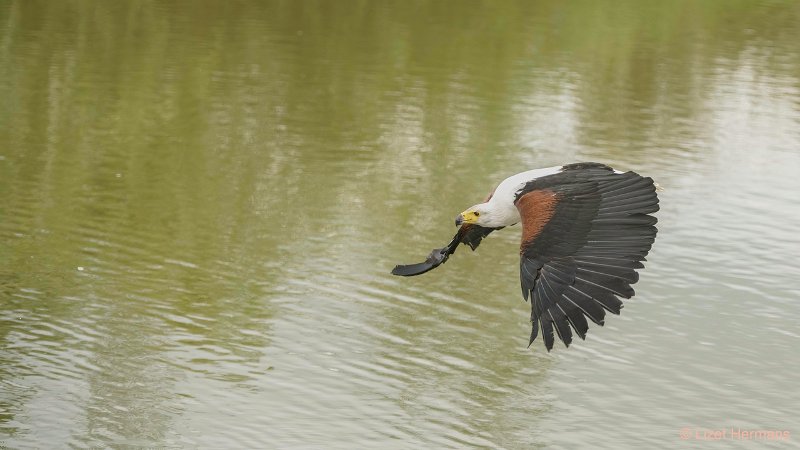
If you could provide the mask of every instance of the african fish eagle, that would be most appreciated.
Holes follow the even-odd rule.
[[[635,294],[631,286],[638,281],[637,269],[641,269],[657,233],[657,219],[649,214],[659,211],[656,187],[652,179],[630,171],[621,173],[603,164],[587,162],[527,171],[511,176],[500,183],[484,202],[470,207],[455,218],[457,233],[446,247],[432,251],[424,263],[396,266],[392,271],[393,275],[412,276],[428,272],[445,262],[461,243],[468,245],[474,251],[483,239],[492,232],[521,222],[520,271],[522,294],[525,300],[531,299],[531,316],[532,328],[529,345],[535,340],[541,328],[545,346],[549,352],[554,344],[553,330],[568,348],[572,340],[572,328],[583,340],[588,329],[587,317],[600,326],[604,325],[605,310],[618,315],[623,305],[619,297],[630,298]]]

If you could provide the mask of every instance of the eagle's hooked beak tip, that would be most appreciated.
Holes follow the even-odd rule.
[[[464,219],[463,214],[459,214],[456,218],[455,220],[455,224],[457,227],[462,225]]]

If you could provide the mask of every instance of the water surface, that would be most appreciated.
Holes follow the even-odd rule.
[[[800,183],[800,6],[790,1],[560,2],[328,2],[108,2],[78,1],[8,1],[0,4],[0,446],[17,447],[319,448],[643,448],[712,445],[679,432],[730,428],[788,430],[798,438],[799,263]],[[660,231],[633,299],[602,328],[592,326],[586,340],[546,353],[539,341],[527,350],[529,307],[518,294],[518,227],[494,234],[474,254],[463,247],[445,266],[421,277],[402,279],[388,275],[394,264],[414,262],[451,238],[453,216],[482,198],[499,180],[518,171],[578,161],[598,161],[651,176],[661,185]],[[719,448],[787,447],[786,443],[728,439]]]

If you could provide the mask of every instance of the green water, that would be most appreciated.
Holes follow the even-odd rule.
[[[726,438],[722,443],[680,438],[682,430],[751,429],[789,430],[797,441],[800,303],[797,225],[800,221],[800,3],[789,1],[534,2],[418,1],[135,2],[0,1],[0,448],[463,448],[749,448],[794,444]],[[546,353],[539,341],[527,350],[529,306],[519,297],[517,227],[494,233],[475,254],[463,248],[437,271],[407,280],[388,275],[394,264],[416,262],[452,237],[454,215],[482,199],[498,181],[518,171],[578,161],[598,161],[651,176],[662,186],[659,236],[624,313],[590,329],[587,340]]]

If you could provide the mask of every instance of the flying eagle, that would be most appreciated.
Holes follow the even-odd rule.
[[[541,329],[545,346],[549,352],[554,344],[553,329],[567,347],[572,342],[572,329],[584,340],[588,328],[587,317],[600,326],[604,325],[605,310],[618,315],[623,305],[619,297],[629,298],[635,295],[631,285],[638,281],[637,269],[641,269],[657,233],[657,219],[649,214],[659,211],[656,187],[652,179],[630,171],[621,173],[603,164],[587,162],[527,171],[511,176],[500,183],[484,202],[470,207],[455,218],[457,233],[446,247],[433,250],[425,262],[409,265],[398,265],[391,271],[394,275],[411,276],[425,273],[443,264],[462,242],[474,251],[483,239],[492,232],[521,222],[520,271],[522,295],[526,302],[530,296],[532,328],[529,345],[534,341]]]

